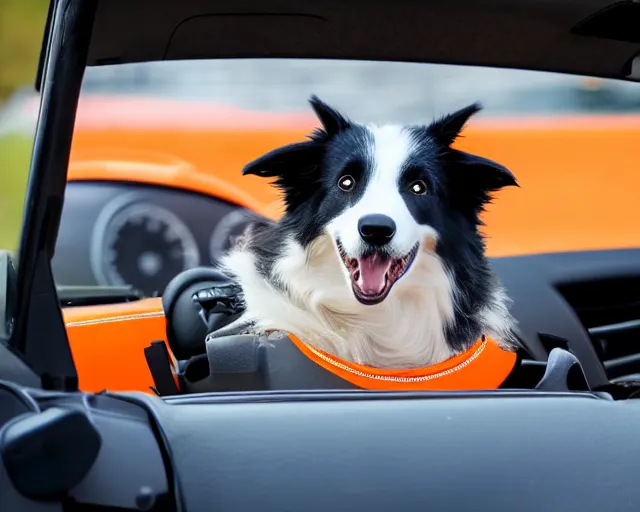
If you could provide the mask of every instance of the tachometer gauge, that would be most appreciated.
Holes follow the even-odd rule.
[[[211,258],[216,262],[230,248],[235,238],[242,234],[249,224],[262,218],[248,210],[239,207],[220,219],[211,236],[209,247]]]
[[[93,235],[91,251],[91,265],[97,281],[104,285],[130,285],[150,296],[161,295],[169,281],[177,274],[199,264],[199,250],[193,235],[186,225],[175,214],[163,207],[151,203],[130,198],[126,198],[107,205],[97,220]]]

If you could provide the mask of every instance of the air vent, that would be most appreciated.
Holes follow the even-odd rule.
[[[605,368],[607,375],[611,380],[630,379],[640,379],[640,277],[633,277],[574,283],[560,286],[559,290],[574,310],[589,334],[594,347]]]

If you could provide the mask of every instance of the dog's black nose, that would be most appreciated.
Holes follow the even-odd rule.
[[[381,246],[389,242],[393,237],[396,231],[396,224],[390,217],[380,214],[369,214],[359,219],[358,228],[361,238],[368,244]]]

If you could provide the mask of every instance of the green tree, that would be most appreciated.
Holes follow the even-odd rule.
[[[15,90],[23,86],[33,84],[35,77],[49,1],[45,0],[0,0],[0,104]]]

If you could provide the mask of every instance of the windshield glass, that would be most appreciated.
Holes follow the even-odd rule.
[[[471,121],[457,145],[506,165],[517,177],[522,188],[503,190],[484,216],[489,256],[638,246],[640,232],[632,227],[634,148],[640,128],[640,92],[636,84],[538,72],[426,64],[348,61],[243,59],[235,60],[144,63],[87,69],[77,116],[63,218],[53,267],[58,285],[130,285],[149,297],[160,295],[171,278],[186,268],[214,264],[253,216],[279,217],[281,204],[277,191],[264,180],[240,175],[244,164],[277,147],[303,139],[318,125],[307,101],[313,93],[359,122],[420,124],[479,100],[485,109]],[[35,113],[37,98],[23,110]]]

